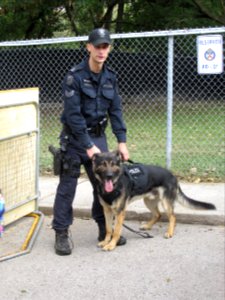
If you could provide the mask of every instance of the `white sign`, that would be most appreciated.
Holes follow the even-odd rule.
[[[219,74],[223,72],[223,40],[222,35],[207,35],[203,36],[203,35],[197,37],[197,45],[198,67],[198,73],[201,74]]]

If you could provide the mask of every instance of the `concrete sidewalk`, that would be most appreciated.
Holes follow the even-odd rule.
[[[211,225],[224,225],[225,183],[185,183],[181,182],[180,185],[185,194],[200,201],[209,202],[213,203],[218,208],[214,211],[196,211],[183,207],[177,203],[175,207],[175,211],[177,219],[177,222],[190,224],[195,223]],[[78,185],[75,199],[73,203],[74,215],[76,217],[87,218],[91,218],[92,194],[92,188],[90,182],[85,178],[80,178]],[[46,215],[52,215],[52,211],[56,189],[58,184],[58,177],[53,176],[51,177],[39,177],[39,192],[40,190],[39,209]],[[149,212],[142,201],[136,201],[128,207],[126,217],[127,220],[133,220],[144,221],[149,219]],[[162,216],[162,221],[167,220],[167,219],[164,213]]]

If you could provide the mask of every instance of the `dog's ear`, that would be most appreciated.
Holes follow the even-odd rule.
[[[95,170],[96,166],[96,162],[98,155],[96,152],[92,157],[91,160],[93,172]]]
[[[95,153],[92,157],[91,159],[93,163],[94,162],[98,156],[99,153]]]
[[[118,164],[120,164],[122,160],[122,157],[119,151],[120,150],[117,150],[113,151],[113,152],[116,157]]]

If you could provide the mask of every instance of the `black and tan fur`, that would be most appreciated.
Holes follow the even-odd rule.
[[[152,213],[152,217],[150,221],[140,227],[142,230],[149,230],[160,219],[161,215],[158,206],[160,201],[165,210],[169,220],[169,225],[165,235],[166,238],[171,238],[173,235],[176,222],[176,218],[174,212],[174,205],[176,201],[185,206],[194,209],[204,209],[202,210],[216,209],[213,204],[197,201],[186,196],[182,191],[177,181],[177,178],[168,170],[164,168],[156,166],[139,164],[144,169],[147,178],[141,191],[137,195],[132,189],[132,183],[129,176],[127,176],[125,169],[125,164],[121,163],[119,152],[109,152],[105,153],[95,154],[93,158],[93,169],[96,179],[97,189],[101,203],[103,207],[106,223],[106,236],[104,240],[97,245],[106,250],[113,250],[116,246],[117,242],[120,237],[125,216],[126,207],[132,202],[140,198],[141,194],[147,207]],[[113,230],[113,222],[115,223]]]

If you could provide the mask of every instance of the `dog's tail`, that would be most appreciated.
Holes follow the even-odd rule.
[[[203,202],[198,201],[188,197],[184,193],[181,189],[180,186],[178,186],[177,201],[182,205],[189,208],[197,210],[215,210],[216,208],[214,204]]]

